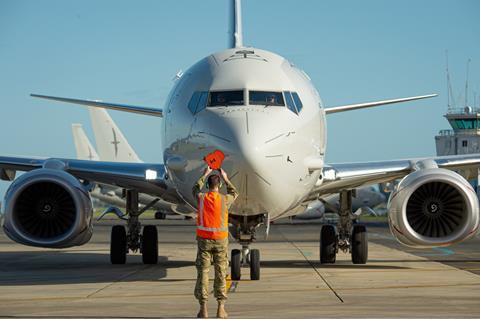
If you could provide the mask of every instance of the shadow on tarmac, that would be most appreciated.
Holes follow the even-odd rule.
[[[52,251],[48,252],[42,251],[17,251],[15,252],[1,252],[0,257],[0,285],[20,286],[25,285],[45,285],[91,283],[126,281],[194,281],[194,276],[190,279],[166,279],[168,269],[172,269],[184,267],[193,267],[195,264],[193,260],[185,261],[186,260],[174,261],[170,260],[165,256],[159,256],[159,263],[155,265],[143,265],[140,255],[128,255],[126,265],[110,265],[109,254],[103,253]],[[330,265],[326,265],[316,262],[301,260],[281,260],[277,261],[261,261],[262,268],[285,268],[289,269],[302,268],[327,268],[332,267],[350,269],[409,269],[405,267],[386,265],[376,265],[375,262],[396,262],[392,260],[371,260],[367,265],[354,265],[348,262],[340,262]]]
[[[0,286],[5,285],[44,285],[67,284],[112,282],[121,281],[159,281],[166,277],[168,269],[193,266],[195,261],[171,261],[165,256],[159,256],[159,263],[155,265],[143,265],[140,255],[128,255],[126,265],[110,265],[109,254],[100,253],[70,252],[55,251],[53,252],[25,251],[23,252],[1,252],[0,257]]]

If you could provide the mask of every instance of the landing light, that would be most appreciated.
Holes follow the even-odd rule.
[[[157,171],[155,170],[147,169],[145,172],[145,176],[146,180],[156,180],[157,178]]]

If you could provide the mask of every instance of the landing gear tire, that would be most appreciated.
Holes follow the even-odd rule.
[[[337,238],[335,228],[333,225],[323,225],[320,234],[320,264],[331,264],[335,263],[336,259],[336,250]]]
[[[260,278],[260,253],[258,249],[254,249],[250,250],[250,279],[253,280],[259,280]]]
[[[148,225],[144,226],[141,246],[142,256],[142,260],[144,264],[158,264],[158,235],[156,226],[152,225]]]
[[[367,231],[365,225],[357,224],[353,226],[351,242],[351,256],[353,264],[366,264],[368,257],[368,242]]]
[[[233,249],[231,252],[231,279],[234,280],[240,280],[241,276],[241,251],[238,249]]]
[[[110,259],[112,264],[125,264],[126,262],[127,246],[126,231],[124,226],[120,225],[116,225],[112,227],[111,235],[110,248]]]

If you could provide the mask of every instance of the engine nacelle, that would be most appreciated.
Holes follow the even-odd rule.
[[[400,243],[414,247],[423,247],[446,246],[462,241],[474,235],[479,230],[479,204],[477,196],[471,185],[460,175],[452,171],[439,168],[429,168],[416,171],[408,175],[399,183],[389,199],[388,205],[390,229]]]
[[[4,203],[4,222],[3,227],[8,237],[19,243],[32,246],[55,248],[65,248],[83,244],[89,241],[92,235],[92,221],[93,209],[89,194],[78,180],[73,176],[62,170],[42,168],[26,173],[17,178],[10,186],[6,193]]]

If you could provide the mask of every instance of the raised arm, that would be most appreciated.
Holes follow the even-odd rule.
[[[227,206],[230,206],[235,200],[238,196],[239,195],[238,192],[234,186],[229,179],[227,173],[222,169],[220,169],[220,173],[226,184],[227,191],[226,200],[227,202]]]
[[[204,173],[193,186],[192,191],[194,198],[198,198],[199,193],[200,194],[203,187],[205,183],[205,181],[207,177],[212,171],[212,169],[207,166],[207,167],[204,172]]]

